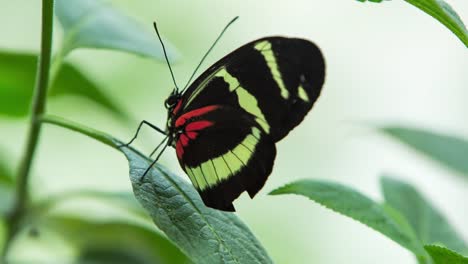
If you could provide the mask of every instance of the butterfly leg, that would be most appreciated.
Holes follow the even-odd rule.
[[[162,149],[158,154],[156,158],[147,168],[143,174],[140,179],[140,182],[142,182],[147,174],[150,170],[155,164],[159,159],[162,154],[166,148],[167,148],[168,144],[165,144]],[[163,141],[161,143],[165,141],[163,139]]]
[[[136,139],[143,124],[145,124],[157,131],[165,135],[167,134],[161,129],[145,120],[141,121],[134,136],[133,137],[128,143],[117,146],[120,148],[125,146],[126,147],[128,146]]]

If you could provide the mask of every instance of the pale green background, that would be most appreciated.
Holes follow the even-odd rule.
[[[253,39],[270,35],[298,36],[312,40],[321,47],[327,62],[327,76],[322,95],[305,121],[277,146],[278,152],[273,173],[264,188],[253,201],[244,195],[235,203],[239,215],[251,228],[277,263],[416,263],[410,253],[382,235],[358,223],[297,196],[267,196],[269,191],[290,181],[303,178],[327,179],[347,184],[376,199],[381,198],[378,182],[381,172],[393,172],[418,187],[449,219],[468,241],[468,193],[468,181],[445,169],[373,130],[375,124],[407,124],[449,133],[468,138],[468,56],[466,47],[447,29],[431,17],[403,1],[390,1],[379,4],[358,2],[353,0],[319,1],[308,0],[272,1],[129,1],[119,0],[112,3],[141,22],[150,30],[152,21],[157,19],[161,31],[179,50],[183,58],[174,68],[179,84],[184,84],[199,59],[226,23],[237,14],[241,18],[228,32],[204,64],[204,69],[228,52]],[[125,158],[116,151],[83,136],[58,128],[48,126],[44,130],[33,172],[33,182],[40,195],[81,187],[109,190],[130,190]],[[73,53],[69,59],[98,83],[134,116],[164,126],[166,115],[162,102],[172,89],[171,80],[166,65],[123,53],[93,50],[82,50]],[[40,1],[23,0],[13,1],[0,0],[0,49],[38,51],[40,36]],[[123,140],[129,139],[138,124],[125,127],[111,114],[81,99],[68,97],[48,103],[48,111],[108,132]],[[16,162],[21,152],[27,123],[0,117],[0,147],[12,153],[7,160]],[[136,146],[148,153],[159,141],[161,136],[146,129]],[[468,0],[448,0],[464,20],[468,22]],[[169,149],[160,162],[176,171],[180,171],[174,151]]]

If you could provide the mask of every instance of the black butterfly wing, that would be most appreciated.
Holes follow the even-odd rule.
[[[276,37],[267,37],[247,44],[229,54],[216,63],[195,80],[183,96],[182,101],[182,113],[211,104],[222,104],[242,109],[258,118],[258,122],[274,141],[278,141],[288,134],[288,132],[300,123],[316,101],[323,85],[325,76],[325,63],[321,52],[317,46],[308,40],[294,38]]]
[[[179,137],[176,144],[176,150],[180,165],[189,176],[193,184],[199,192],[205,204],[211,207],[227,211],[235,211],[232,203],[243,191],[247,191],[252,198],[263,186],[272,169],[276,153],[274,142],[270,138],[255,121],[255,117],[239,109],[224,105],[212,105],[187,112],[179,118],[179,124],[184,119],[184,131]]]
[[[234,210],[232,203],[245,189],[252,198],[261,188],[271,172],[276,152],[274,143],[286,136],[288,132],[301,122],[319,96],[325,78],[325,65],[323,57],[318,47],[307,40],[281,37],[267,37],[247,44],[229,54],[216,63],[195,80],[184,94],[169,121],[175,128],[186,122],[184,134],[177,139],[176,148],[180,164],[189,176],[193,184],[199,191],[206,205],[223,210]],[[187,131],[188,123],[192,123],[196,130]],[[249,150],[240,143],[250,145]]]

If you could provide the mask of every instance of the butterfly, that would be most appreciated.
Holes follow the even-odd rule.
[[[179,163],[200,195],[206,206],[225,211],[235,211],[233,201],[245,191],[253,198],[264,185],[273,168],[276,152],[275,143],[282,139],[303,120],[319,96],[324,83],[325,73],[325,61],[320,49],[313,43],[304,39],[273,36],[255,40],[240,47],[227,55],[211,66],[182,91],[175,88],[165,102],[168,113],[167,126],[165,132],[145,121],[140,124],[144,123],[165,134],[167,140],[160,143],[175,148]]]

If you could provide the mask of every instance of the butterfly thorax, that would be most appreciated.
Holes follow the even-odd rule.
[[[182,103],[182,95],[175,90],[174,90],[165,101],[165,106],[168,112],[168,115],[166,127],[166,131],[168,132],[169,140],[169,145],[174,146],[175,142],[178,138],[178,134],[182,133],[182,129],[180,128],[176,128],[175,125],[175,118],[177,114],[180,110]]]

